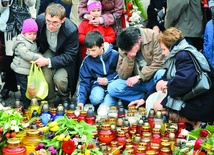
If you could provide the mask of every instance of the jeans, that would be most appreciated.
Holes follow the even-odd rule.
[[[153,78],[152,77],[149,81],[143,82],[141,82],[136,84],[132,87],[127,86],[126,81],[127,80],[119,79],[115,80],[109,84],[107,89],[109,94],[112,96],[122,100],[130,102],[133,101],[144,98],[145,95],[156,83],[164,74],[165,73],[165,69],[159,69],[155,74]]]
[[[23,108],[26,109],[30,106],[30,104],[31,100],[28,99],[25,94],[27,89],[27,85],[28,77],[27,75],[24,75],[16,73],[15,75],[16,75],[17,84],[20,86],[21,97],[23,104]]]
[[[91,104],[94,105],[103,104],[107,106],[113,106],[117,105],[117,99],[115,98],[110,96],[105,89],[99,86],[96,86],[92,88],[91,93],[89,97]]]

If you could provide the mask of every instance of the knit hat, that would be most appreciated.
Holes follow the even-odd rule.
[[[102,10],[102,5],[100,1],[93,0],[89,0],[87,4],[87,6],[88,12],[89,12],[94,9],[98,9]]]
[[[24,20],[22,27],[22,33],[33,32],[37,32],[38,30],[38,26],[35,20],[31,18],[27,18],[29,19]]]

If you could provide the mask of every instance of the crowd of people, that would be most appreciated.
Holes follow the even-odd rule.
[[[31,18],[29,7],[35,5],[36,0],[2,0],[0,6],[0,31],[1,41],[5,46],[5,48],[0,48],[4,55],[3,63],[1,63],[1,71],[4,72],[4,85],[1,91],[1,98],[6,99],[10,91],[16,92],[19,84],[24,109],[28,108],[30,101],[25,95],[31,63],[33,62],[41,67],[48,85],[48,94],[46,98],[50,106],[56,106],[60,103],[66,101],[70,102],[70,98],[76,95],[76,104],[83,109],[85,104],[89,102],[96,107],[100,105],[111,106],[116,106],[119,100],[129,104],[123,106],[145,106],[147,98],[155,92],[160,91],[166,95],[155,102],[151,105],[156,111],[159,110],[170,115],[172,119],[181,119],[189,123],[195,128],[199,127],[204,123],[213,123],[214,104],[213,87],[202,95],[195,97],[183,102],[181,109],[176,111],[168,105],[169,99],[174,99],[181,98],[184,94],[189,92],[195,84],[196,80],[197,72],[189,52],[202,52],[207,59],[210,65],[209,77],[213,80],[212,70],[214,66],[213,56],[214,48],[213,42],[214,34],[213,22],[214,18],[214,0],[209,0],[209,11],[211,18],[205,26],[203,22],[205,17],[203,3],[199,0],[180,1],[174,0],[151,0],[147,10],[148,18],[148,23],[146,28],[132,26],[125,28],[118,32],[115,29],[116,20],[122,17],[125,5],[123,0],[81,0],[79,4],[74,6],[78,16],[75,21],[68,18],[68,9],[61,4],[43,0],[40,4],[46,4],[39,7],[38,14],[35,19]]]

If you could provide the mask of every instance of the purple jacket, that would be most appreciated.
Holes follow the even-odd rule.
[[[103,17],[104,21],[104,26],[106,26],[106,27],[110,25],[113,25],[115,22],[114,17],[119,18],[122,16],[124,8],[124,0],[101,0],[102,6],[102,13],[101,17]],[[87,4],[88,0],[81,0],[78,10],[79,15],[80,19],[83,19],[84,14],[86,14],[88,13],[87,8]],[[113,3],[108,3],[111,2]]]

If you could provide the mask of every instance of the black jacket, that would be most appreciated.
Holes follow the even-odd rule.
[[[163,9],[164,6],[166,12],[166,0],[150,0],[150,3],[147,9],[148,18],[148,22],[147,27],[152,29],[154,26],[158,26],[162,32],[163,31],[165,30],[164,25],[164,21],[165,13],[161,19],[163,20],[158,21],[158,12],[162,9]]]
[[[69,81],[68,87],[71,91],[71,95],[73,95],[76,89],[76,86],[78,77],[79,63],[80,65],[79,58],[80,55],[79,50],[79,41],[78,30],[76,26],[70,19],[66,18],[65,22],[61,25],[58,35],[57,45],[55,53],[55,56],[50,58],[52,67],[52,69],[56,69],[63,68],[67,71],[68,75],[68,83]],[[39,52],[43,54],[44,53],[48,50],[49,46],[47,40],[46,32],[45,15],[41,14],[37,16],[36,21],[39,27],[38,35],[37,44],[40,49]]]

